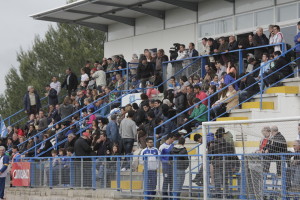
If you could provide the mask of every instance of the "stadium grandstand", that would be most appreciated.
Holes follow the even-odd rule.
[[[2,135],[0,141],[6,152],[0,147],[1,160],[4,154],[10,157],[12,169],[8,179],[14,188],[8,191],[8,197],[14,191],[25,191],[24,186],[32,188],[71,189],[85,194],[85,189],[93,189],[85,199],[105,198],[104,193],[113,193],[112,199],[209,199],[213,198],[232,199],[300,199],[300,80],[299,76],[300,56],[300,2],[291,0],[138,0],[83,0],[31,16],[37,20],[76,24],[106,32],[104,58],[87,61],[79,72],[67,67],[65,79],[59,80],[54,76],[46,87],[47,97],[41,98],[31,85],[23,98],[24,109],[11,116],[15,116],[24,111],[29,115],[12,124],[9,117],[1,121]],[[60,96],[61,90],[67,90],[68,96]]]

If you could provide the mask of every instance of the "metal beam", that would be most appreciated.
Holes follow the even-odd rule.
[[[151,9],[136,7],[132,7],[128,8],[128,9],[138,12],[154,17],[162,19],[166,18],[165,17],[165,13],[166,12],[162,11]]]
[[[121,23],[126,24],[131,26],[135,26],[135,19],[133,18],[118,16],[114,15],[102,14],[98,16],[111,20]]]
[[[142,6],[144,4],[152,2],[152,1],[141,2],[139,3],[133,4],[128,6],[120,4],[107,2],[92,1],[93,4],[101,5],[106,6],[111,6],[113,7],[127,9],[142,13],[147,15],[162,19],[164,19],[165,15],[165,12],[163,11],[151,9],[143,8],[139,6]]]
[[[198,11],[198,3],[189,2],[180,0],[158,0],[158,1],[173,5],[179,7],[183,8],[196,12]]]
[[[83,22],[79,22],[71,20],[62,19],[50,17],[40,17],[42,18],[38,18],[36,19],[49,21],[61,23],[76,24],[84,26],[95,29],[105,32],[108,32],[108,26],[106,25],[94,23]]]
[[[135,24],[135,19],[133,18],[124,17],[120,16],[104,14],[99,14],[91,12],[84,11],[80,11],[71,9],[69,9],[64,11],[74,13],[88,15],[90,16],[86,18],[83,18],[86,20],[88,18],[100,17],[104,18],[118,22],[132,26],[136,25]],[[78,21],[82,21],[83,19],[78,19],[80,20],[75,20]]]

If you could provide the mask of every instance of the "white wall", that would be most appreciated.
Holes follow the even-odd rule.
[[[164,23],[162,19],[157,18],[149,16],[144,16],[140,18],[137,18],[136,21],[136,35],[138,35],[142,34],[156,31],[161,30],[163,29]]]
[[[266,8],[274,5],[274,0],[250,0],[252,1],[246,0],[236,0],[235,2],[236,14],[239,14],[245,12],[252,11],[258,9]]]
[[[130,61],[133,52],[138,54],[143,53],[144,48],[160,48],[164,49],[167,55],[169,55],[168,51],[171,46],[176,42],[181,43],[188,45],[189,42],[194,42],[196,37],[195,34],[195,28],[196,24],[191,24],[189,25],[181,26],[164,30],[154,32],[135,36],[135,37],[126,38],[113,41],[109,41],[105,43],[104,47],[105,51],[105,57],[110,57],[116,54],[124,54],[126,61]]]
[[[296,2],[299,0],[277,0],[277,4],[279,4],[277,5],[291,2]]]
[[[221,0],[208,0],[199,3],[199,7],[198,10],[199,10],[198,14],[199,22],[208,20],[222,17],[229,16],[233,15],[233,3],[227,1]]]
[[[166,28],[170,28],[193,23],[196,23],[197,19],[197,14],[196,12],[185,9],[179,8],[175,8],[177,9],[168,10],[166,11],[165,20],[165,24]]]
[[[108,30],[108,40],[110,41],[118,39],[123,38],[129,37],[134,35],[134,27],[132,26],[127,25],[119,23],[114,23],[116,24],[109,25]]]

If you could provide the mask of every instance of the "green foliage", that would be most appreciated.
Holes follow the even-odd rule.
[[[45,92],[44,86],[50,83],[52,76],[58,76],[60,82],[63,82],[65,75],[65,70],[70,67],[79,77],[80,73],[80,68],[84,66],[86,60],[94,61],[99,60],[103,57],[103,49],[105,38],[105,33],[85,27],[76,25],[62,24],[58,24],[54,27],[50,26],[43,39],[38,36],[35,37],[32,48],[27,51],[21,49],[17,55],[17,59],[19,63],[19,71],[15,68],[10,69],[5,78],[7,87],[4,96],[0,96],[0,113],[4,118],[9,116],[19,110],[23,108],[23,96],[27,90],[27,86],[31,85],[35,87],[41,97],[43,97]],[[43,101],[42,104],[46,105],[47,101]],[[13,119],[14,122],[17,119]]]

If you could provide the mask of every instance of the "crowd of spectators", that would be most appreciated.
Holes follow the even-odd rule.
[[[198,75],[170,77],[164,89],[162,74],[162,63],[169,60],[163,49],[145,49],[143,54],[139,56],[133,54],[130,64],[130,70],[126,71],[127,63],[122,55],[116,55],[111,58],[103,58],[102,62],[96,61],[92,64],[89,60],[80,70],[80,79],[70,68],[66,70],[66,75],[61,85],[57,77],[53,77],[51,83],[45,86],[45,95],[48,99],[48,110],[42,109],[39,95],[32,86],[28,86],[28,90],[23,99],[24,108],[29,120],[22,126],[8,127],[8,136],[2,142],[9,148],[20,143],[19,149],[21,153],[26,152],[27,157],[35,155],[31,148],[34,143],[44,140],[49,141],[47,146],[63,141],[72,133],[76,138],[79,130],[84,127],[92,136],[92,145],[96,142],[102,134],[106,133],[112,143],[119,143],[121,151],[127,154],[131,153],[133,144],[136,139],[145,147],[145,137],[152,137],[162,138],[162,144],[165,136],[180,126],[179,133],[184,134],[191,132],[192,128],[199,126],[202,122],[215,119],[220,116],[225,116],[240,103],[247,101],[261,90],[257,81],[288,63],[287,57],[281,56],[281,45],[244,51],[243,57],[245,62],[245,73],[238,73],[238,53],[225,53],[230,51],[240,49],[284,42],[284,37],[277,25],[269,25],[270,36],[266,36],[261,28],[257,28],[254,34],[249,34],[247,38],[237,41],[235,36],[229,36],[228,40],[224,36],[218,39],[202,38],[202,47],[203,51],[199,53],[195,48],[194,43],[190,43],[187,50],[184,44],[180,44],[177,53],[177,60],[203,55],[207,55],[205,70],[205,74]],[[134,103],[121,107],[117,100],[126,84],[132,92],[140,92],[142,101],[139,105]],[[264,80],[263,87],[268,86],[291,74],[291,66],[281,69]],[[166,123],[154,133],[154,128],[177,114],[181,113],[196,103],[195,107],[180,115],[175,119]],[[59,105],[59,95],[64,87],[69,95]],[[40,145],[39,152],[47,151],[42,155],[47,156],[51,155],[45,145]],[[253,73],[237,83],[230,84],[240,77],[248,73]],[[179,63],[184,67],[190,63],[189,59]],[[57,133],[60,133],[51,140],[44,139]],[[260,71],[252,72],[261,65],[265,65]],[[269,59],[279,58],[265,66]],[[77,121],[87,116],[86,121],[79,123]],[[129,133],[131,123],[135,132]],[[163,94],[163,99],[157,98],[158,94]],[[210,108],[210,120],[207,113]],[[295,44],[299,40],[296,35]],[[32,138],[24,143],[27,138]],[[64,147],[63,143],[58,147]]]

